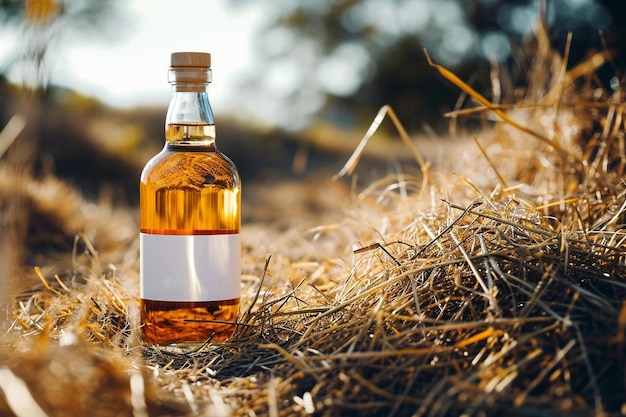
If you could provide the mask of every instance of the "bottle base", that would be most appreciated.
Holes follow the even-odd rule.
[[[141,318],[143,338],[145,343],[157,346],[159,350],[167,350],[172,349],[176,351],[184,350],[189,351],[200,347],[208,342],[221,342],[230,339],[236,328],[240,298],[227,300],[202,302],[182,302],[160,301],[141,299]]]

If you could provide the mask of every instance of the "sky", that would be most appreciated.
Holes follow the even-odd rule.
[[[85,38],[77,36],[63,38],[55,52],[55,59],[51,63],[50,83],[69,87],[99,99],[115,107],[128,108],[144,105],[168,105],[171,92],[167,79],[170,53],[177,51],[202,51],[212,53],[213,82],[209,90],[213,107],[229,111],[237,105],[237,80],[254,67],[252,41],[256,28],[260,25],[259,12],[253,7],[239,8],[227,6],[227,0],[184,0],[180,1],[156,0],[130,0],[118,2],[124,25],[112,39],[92,36]],[[18,41],[15,31],[0,27],[0,62],[4,61]]]

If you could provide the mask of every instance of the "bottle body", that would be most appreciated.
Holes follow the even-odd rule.
[[[240,274],[241,245],[240,240],[241,206],[240,181],[236,166],[216,148],[214,118],[208,98],[208,85],[211,81],[210,53],[172,53],[168,77],[173,93],[166,117],[164,149],[146,164],[140,178],[140,275],[141,319],[144,341],[150,344],[171,347],[192,347],[209,341],[222,341],[231,337],[235,330],[239,307],[241,279]]]
[[[163,150],[148,163],[142,172],[140,187],[141,273],[141,319],[145,341],[150,344],[163,345],[222,341],[233,335],[238,314],[240,293],[240,181],[235,165],[212,145],[182,145],[168,139]],[[214,129],[211,125],[168,125],[169,136],[186,131],[181,140],[190,139],[187,132]]]

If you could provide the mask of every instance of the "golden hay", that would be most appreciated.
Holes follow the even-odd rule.
[[[529,84],[520,99],[509,106],[495,105],[441,67],[432,65],[477,104],[450,114],[456,119],[471,113],[497,122],[457,146],[443,165],[431,168],[398,125],[423,174],[419,176],[401,173],[380,179],[365,189],[342,193],[339,187],[317,186],[307,192],[338,193],[334,202],[315,221],[304,216],[284,231],[257,223],[243,226],[244,304],[237,335],[228,343],[210,344],[187,354],[173,354],[142,346],[139,338],[137,306],[137,245],[120,237],[124,251],[113,245],[105,252],[86,238],[78,240],[70,268],[37,268],[38,284],[19,296],[9,309],[0,362],[0,414],[17,416],[122,415],[319,416],[362,415],[597,415],[626,413],[626,303],[625,208],[624,91],[607,92],[594,83],[593,71],[607,55],[600,54],[566,72],[567,63],[547,47],[546,34],[540,31],[530,65]],[[387,112],[398,123],[390,108],[384,108],[341,175],[353,170],[361,150]]]

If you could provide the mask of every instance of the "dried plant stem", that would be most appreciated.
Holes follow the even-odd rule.
[[[424,50],[429,64],[438,70],[440,74],[450,81],[458,87],[492,112],[505,122],[519,130],[532,136],[553,148],[560,153],[562,157],[571,159],[582,164],[582,159],[544,135],[532,129],[522,125],[514,120],[505,113],[500,110],[484,97],[458,78],[458,77],[443,67],[433,62],[428,54],[426,50]]]
[[[425,179],[431,184],[436,185],[437,183],[431,175],[429,163],[425,162],[421,155],[411,140],[408,134],[394,112],[391,106],[384,104],[381,108],[355,150],[340,172],[333,177],[336,179],[351,174],[358,164],[360,158],[368,142],[377,130],[387,114],[390,118],[398,131],[401,138],[410,150],[419,166]]]

